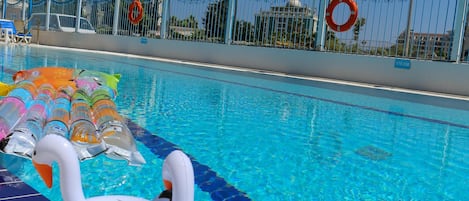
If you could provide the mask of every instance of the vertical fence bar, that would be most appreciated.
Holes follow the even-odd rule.
[[[21,20],[25,21],[26,19],[25,14],[26,16],[26,0],[23,0],[22,5],[22,16]]]
[[[29,0],[28,13],[29,18],[32,14],[33,7],[32,0]]]
[[[424,45],[423,49],[424,55],[423,54],[424,59],[428,59],[428,55],[430,54],[430,60],[433,54],[429,52],[429,48],[428,48],[433,37],[432,37],[430,33],[430,28],[432,23],[432,16],[434,15],[430,15],[427,31],[426,37],[426,41],[427,41]],[[427,10],[432,10],[434,1],[431,1],[430,6],[431,7]]]
[[[167,24],[169,19],[170,13],[170,0],[163,0],[163,9],[161,19],[161,24],[160,35],[162,39],[166,39],[167,37],[167,32],[168,24]]]
[[[432,45],[431,51],[432,53],[431,59],[433,60],[434,59],[439,59],[437,55],[434,54],[437,41],[436,37],[435,37],[431,45]],[[439,21],[437,21],[437,23],[435,25],[435,33],[437,32],[436,29],[437,30],[439,25]],[[440,16],[440,12],[438,12],[436,16],[436,19],[439,19]],[[441,1],[439,1],[437,8],[441,8]],[[437,58],[434,57],[436,56]],[[430,32],[429,30],[428,32]]]
[[[461,55],[463,39],[464,35],[464,25],[466,16],[467,8],[467,0],[459,0],[461,1],[457,1],[457,8],[455,16],[455,19],[453,27],[454,27],[453,37],[450,60],[454,61],[459,63]]]
[[[5,20],[6,17],[7,3],[8,5],[7,0],[3,0],[2,3],[2,18],[4,18]]]
[[[327,33],[327,28],[325,22],[325,18],[326,14],[325,11],[328,5],[328,0],[320,0],[319,12],[318,17],[318,22],[317,26],[318,28],[315,43],[315,48],[319,50],[320,51],[324,51],[325,47],[325,37]]]
[[[115,0],[114,12],[113,19],[112,35],[117,35],[117,32],[119,23],[119,19],[120,3],[121,3],[120,0]]]
[[[411,32],[411,24],[412,14],[413,0],[410,0],[409,4],[409,8],[407,22],[406,30],[405,45],[405,51],[404,55],[405,57],[409,57],[410,38]]]
[[[46,7],[47,5],[46,14],[46,22],[45,26],[47,31],[49,31],[50,18],[51,4],[52,3],[51,0],[47,0],[47,4]]]
[[[161,38],[161,28],[162,16],[163,8],[163,4],[162,0],[158,0],[157,3],[157,16],[158,16],[156,24],[156,29],[157,33],[154,33],[158,36],[157,37]]]
[[[395,57],[404,56],[405,48],[406,34],[400,31],[399,31],[400,35],[397,38],[397,42],[395,46]],[[402,21],[404,3],[402,0],[401,3],[399,7],[400,13],[399,11],[398,27],[397,29],[399,30],[399,27],[402,26],[403,20]],[[403,49],[400,51],[398,50]],[[402,38],[401,36],[402,34]],[[400,47],[401,46],[403,47]]]
[[[233,27],[235,26],[233,26],[235,19],[235,15],[237,0],[228,0],[228,9],[226,21],[225,34],[225,44],[229,45],[232,43]]]
[[[220,4],[214,4],[214,6],[209,9],[212,9],[212,14],[210,17],[210,21],[209,21],[211,25],[209,30],[210,36],[208,39],[212,41],[217,40],[217,38],[219,35],[219,25],[217,19],[219,15],[218,16]]]
[[[82,4],[82,0],[77,0],[76,13],[76,21],[75,32],[77,32],[78,34],[80,27],[81,12]]]

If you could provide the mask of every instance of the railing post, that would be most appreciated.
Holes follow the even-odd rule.
[[[318,17],[318,22],[317,26],[318,28],[316,34],[315,44],[315,48],[320,51],[324,51],[325,47],[325,41],[327,33],[327,29],[325,21],[325,11],[328,5],[329,0],[320,0],[320,3]]]
[[[113,21],[112,35],[117,35],[118,28],[119,22],[119,17],[120,5],[121,1],[119,0],[115,0],[114,12]]]
[[[31,17],[33,8],[32,0],[29,0],[29,4],[28,9],[29,15],[27,16]]]
[[[162,39],[166,39],[167,38],[167,34],[168,22],[170,15],[170,0],[163,0],[163,9],[161,18],[162,20],[160,28],[160,36]]]
[[[75,32],[77,32],[78,34],[80,27],[81,12],[82,4],[82,0],[77,0],[77,6],[76,17],[76,21]]]
[[[231,45],[230,44],[232,43],[232,39],[233,27],[235,21],[235,17],[237,0],[228,0],[228,9],[226,21],[225,34],[225,44]]]
[[[47,31],[49,31],[50,19],[51,2],[51,1],[52,0],[47,0],[46,17],[46,21],[45,26]]]
[[[23,0],[22,7],[22,16],[21,20],[24,22],[26,19],[25,14],[26,16],[26,0]]]
[[[450,60],[459,63],[461,56],[463,41],[465,25],[465,20],[467,13],[467,0],[459,0],[457,4],[457,9],[455,14],[455,18],[453,30],[453,39],[452,41]]]
[[[412,14],[413,4],[413,0],[410,0],[409,5],[409,7],[407,19],[406,31],[405,38],[405,44],[404,55],[405,57],[409,57],[410,56],[409,53],[410,44],[412,40],[411,39],[411,34],[412,34],[411,30]]]
[[[6,17],[7,3],[8,5],[7,0],[3,0],[2,3],[2,18],[5,19]]]

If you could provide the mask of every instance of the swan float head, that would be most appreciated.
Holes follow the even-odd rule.
[[[102,196],[85,199],[83,192],[81,180],[79,160],[74,148],[70,142],[62,136],[50,134],[44,137],[37,143],[32,155],[32,160],[35,167],[41,177],[50,189],[52,186],[52,163],[57,161],[60,171],[60,186],[62,197],[64,201],[115,201],[119,200],[126,201],[145,201],[146,199],[124,195]],[[192,164],[189,158],[182,151],[176,150],[168,155],[163,164],[163,180],[167,189],[161,195],[156,197],[154,201],[162,200],[183,201],[194,201],[194,174]]]

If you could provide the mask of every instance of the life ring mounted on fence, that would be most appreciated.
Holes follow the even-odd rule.
[[[129,5],[129,9],[128,16],[129,20],[132,24],[136,25],[142,20],[143,16],[143,8],[141,2],[138,0],[133,0],[133,2]],[[135,18],[134,15],[134,8],[137,7],[138,14]]]
[[[328,6],[326,10],[326,21],[329,27],[333,30],[337,32],[343,32],[349,30],[355,23],[358,17],[358,7],[355,1],[353,0],[332,0],[332,1]],[[344,24],[340,25],[337,24],[333,19],[333,12],[337,5],[341,4],[339,3],[345,3],[349,6],[351,13],[348,19]]]

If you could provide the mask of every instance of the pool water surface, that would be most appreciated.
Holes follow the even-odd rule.
[[[138,147],[148,163],[141,167],[127,166],[126,162],[113,160],[102,156],[81,163],[83,186],[87,197],[105,194],[129,194],[151,199],[162,191],[161,170],[164,154],[171,149],[181,149],[191,157],[196,170],[196,200],[391,200],[465,200],[469,195],[469,101],[465,99],[451,99],[330,83],[246,72],[216,69],[179,63],[170,63],[136,57],[30,46],[1,46],[1,81],[11,83],[11,74],[18,70],[44,66],[60,66],[123,74],[118,87],[119,93],[115,101],[120,114],[129,119],[129,126],[136,136]],[[29,161],[8,156],[3,156],[8,163],[21,164],[9,170],[28,184],[52,200],[60,200],[59,177],[54,178],[56,182],[51,190],[47,189],[33,169]]]

